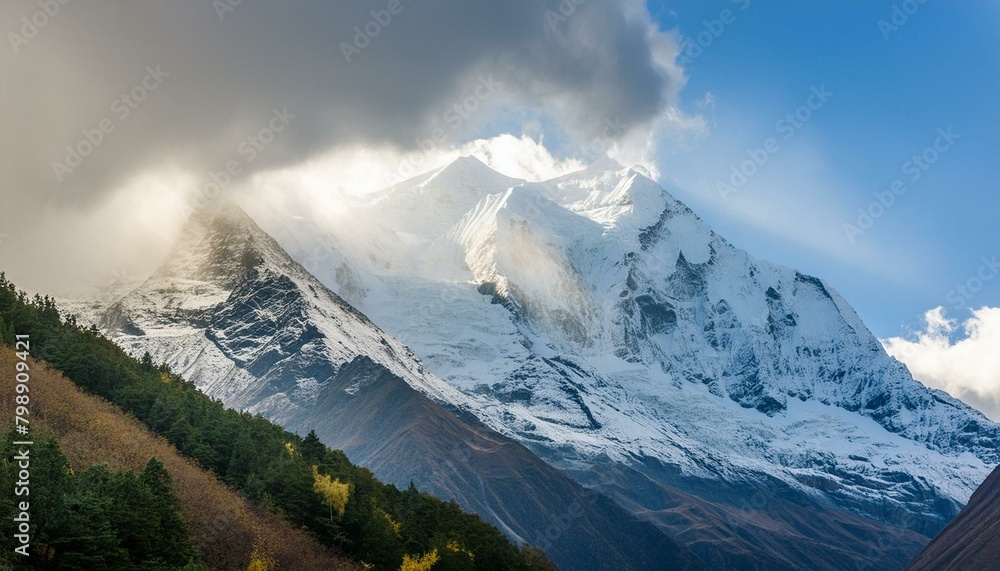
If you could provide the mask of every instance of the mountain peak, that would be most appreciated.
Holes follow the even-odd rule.
[[[214,197],[205,198],[203,202],[193,210],[189,218],[187,224],[193,224],[210,225],[217,219],[228,219],[234,222],[240,221],[246,223],[252,221],[239,205],[229,197],[223,194],[220,194]]]
[[[402,182],[372,196],[371,203],[378,208],[381,219],[398,233],[432,239],[457,222],[483,198],[525,182],[521,179],[509,177],[494,170],[475,157],[463,156],[436,170]]]
[[[498,186],[509,187],[524,181],[501,174],[473,155],[467,155],[458,158],[440,169],[424,182],[424,187],[434,181],[436,187],[448,185],[457,185],[468,188],[473,187],[492,189]]]
[[[604,153],[596,159],[585,169],[592,172],[601,171],[617,171],[624,170],[626,167],[616,160],[611,157],[606,153]]]
[[[473,155],[464,155],[457,158],[444,168],[458,167],[463,168],[484,168],[492,170],[488,165],[478,158]]]
[[[278,246],[237,203],[224,195],[210,200],[190,216],[167,259],[154,274],[153,277],[195,279],[213,283],[228,290],[244,271],[270,256]]]

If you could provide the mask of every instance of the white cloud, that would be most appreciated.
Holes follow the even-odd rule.
[[[899,337],[882,340],[883,345],[888,353],[905,363],[915,378],[929,387],[942,389],[982,411],[991,419],[1000,422],[1000,331],[1000,307],[984,307],[972,311],[972,316],[961,325],[964,337],[952,342],[951,335],[957,329],[955,320],[946,317],[941,306],[926,312],[924,318],[926,329],[917,333],[915,340]]]
[[[580,160],[571,158],[560,160],[556,159],[544,145],[541,139],[537,141],[526,135],[516,137],[510,134],[502,134],[495,137],[473,141],[462,146],[457,154],[475,156],[495,170],[508,176],[534,181],[546,180],[585,168],[587,164]]]

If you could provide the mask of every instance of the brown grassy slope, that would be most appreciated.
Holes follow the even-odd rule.
[[[84,392],[58,372],[37,361],[31,361],[30,418],[32,429],[43,428],[57,437],[74,470],[82,470],[90,465],[104,463],[114,470],[126,469],[139,472],[152,455],[158,457],[172,476],[174,489],[181,502],[191,541],[202,553],[204,562],[213,569],[228,570],[247,569],[255,543],[259,541],[276,563],[276,569],[296,570],[355,569],[356,565],[331,554],[304,532],[295,528],[286,521],[251,504],[197,464],[179,454],[173,446],[112,404]],[[15,356],[11,349],[0,345],[0,422],[10,427],[14,410]]]
[[[1000,568],[1000,483],[1000,467],[997,467],[980,486],[963,509],[930,543],[907,567],[907,571],[994,571]]]

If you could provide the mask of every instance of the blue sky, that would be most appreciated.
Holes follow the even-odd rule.
[[[894,30],[878,26],[881,19],[891,24],[895,6],[902,10],[903,2],[649,2],[650,11],[662,29],[674,29],[701,48],[685,67],[688,80],[681,93],[683,110],[705,116],[710,134],[683,145],[661,145],[658,159],[663,181],[726,238],[760,258],[792,266],[824,278],[845,295],[876,335],[883,338],[919,328],[924,311],[944,305],[950,318],[966,319],[969,307],[1000,306],[1000,276],[985,280],[980,291],[964,296],[955,289],[977,275],[996,273],[980,267],[1000,253],[1000,56],[1000,3],[980,1],[932,2],[922,5]],[[748,159],[747,149],[758,149],[772,136],[779,146],[738,191],[722,199],[717,183],[728,180],[732,167]],[[872,225],[850,238],[844,224],[858,225],[858,208],[867,208],[898,179],[906,186],[887,208],[872,207]],[[806,104],[814,86],[832,93],[796,127],[775,127],[779,120]],[[936,144],[945,151],[926,151],[930,163],[910,161]],[[937,139],[950,128],[958,139]],[[718,21],[723,10],[731,10],[721,28]]]

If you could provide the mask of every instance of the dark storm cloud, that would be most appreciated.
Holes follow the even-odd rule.
[[[102,192],[136,170],[167,161],[208,171],[231,158],[239,141],[266,126],[274,107],[296,115],[293,125],[255,158],[255,168],[296,161],[335,145],[356,142],[413,146],[449,106],[474,93],[477,80],[501,82],[504,99],[555,113],[570,132],[586,136],[613,115],[632,126],[660,113],[672,88],[669,78],[653,63],[644,20],[626,18],[627,9],[615,2],[539,2],[532,0],[497,2],[442,1],[272,2],[246,0],[231,7],[223,2],[59,2],[8,1],[3,4],[2,89],[0,93],[4,116],[3,179],[5,199],[10,192],[53,194],[64,201]],[[52,162],[68,166],[66,145],[75,146],[89,131],[96,142],[102,119],[108,131],[81,165],[68,171]]]
[[[364,144],[411,148],[441,125],[443,112],[476,93],[476,85],[500,83],[503,88],[482,105],[522,106],[544,114],[568,136],[582,140],[599,134],[609,118],[634,127],[654,119],[668,105],[677,86],[656,62],[645,8],[641,2],[590,0],[477,2],[465,0],[374,0],[362,2],[267,2],[259,0],[85,2],[81,0],[6,0],[2,5],[0,61],[3,138],[0,160],[0,234],[22,235],[24,220],[17,212],[86,207],[135,174],[171,165],[202,175],[238,159],[242,173],[298,162],[339,145]],[[290,124],[251,160],[246,138],[266,127]],[[480,110],[476,118],[446,132],[449,139],[465,137],[475,123],[489,121],[488,111]],[[295,118],[274,121],[285,110]],[[13,256],[0,241],[0,256]],[[77,159],[67,146],[89,156]]]

